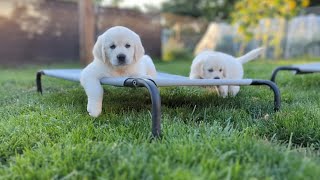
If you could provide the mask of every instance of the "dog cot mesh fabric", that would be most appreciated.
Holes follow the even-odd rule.
[[[320,63],[310,63],[306,64],[302,64],[292,65],[290,66],[298,69],[299,69],[299,72],[303,72],[307,73],[310,72],[308,73],[316,72],[320,72]]]
[[[159,72],[158,71],[157,77],[153,79],[152,79],[156,84],[156,85],[160,87],[165,86],[195,86],[218,85],[249,85],[252,83],[252,79],[243,79],[235,80],[227,79],[229,80],[217,79],[189,79],[189,77]],[[79,82],[80,81],[80,77],[81,69],[52,69],[50,70],[43,70],[42,72],[47,76],[73,81]],[[111,78],[102,78],[101,80],[101,84],[111,85],[116,86],[124,86],[124,82],[129,78],[133,78],[131,77],[113,77]]]

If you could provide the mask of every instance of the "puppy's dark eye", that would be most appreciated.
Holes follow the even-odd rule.
[[[213,69],[208,69],[208,72],[213,72]]]
[[[219,69],[219,72],[222,72],[222,69]]]
[[[115,45],[111,45],[110,47],[111,49],[115,49],[117,47]]]
[[[125,46],[126,48],[130,48],[132,46],[130,44],[126,44]]]

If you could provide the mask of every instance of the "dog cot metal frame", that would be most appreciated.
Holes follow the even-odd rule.
[[[279,71],[293,71],[294,74],[307,74],[320,72],[320,63],[310,63],[306,64],[294,65],[284,66],[280,66],[274,69],[271,76],[271,81],[274,82],[275,82],[276,77]]]
[[[251,85],[256,86],[260,86],[262,85],[270,87],[274,94],[274,111],[280,110],[281,101],[280,98],[280,92],[276,84],[268,80],[248,79],[231,80],[211,79],[190,79],[187,77],[176,75],[164,73],[158,73],[158,77],[154,79],[123,77],[104,78],[100,80],[102,85],[109,85],[121,87],[146,87],[150,93],[152,104],[152,127],[151,131],[153,137],[161,137],[161,100],[159,91],[157,87],[174,86],[213,86],[226,85],[247,86]],[[50,70],[42,70],[37,72],[36,77],[37,91],[42,94],[43,90],[41,80],[42,75],[73,81],[78,82],[80,81],[80,77],[81,69],[54,69]]]

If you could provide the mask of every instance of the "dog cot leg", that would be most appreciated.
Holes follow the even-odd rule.
[[[252,85],[266,85],[270,87],[273,91],[274,95],[274,110],[275,112],[280,110],[281,104],[280,90],[279,89],[275,83],[271,81],[267,80],[253,80],[251,84]]]
[[[269,79],[273,82],[275,82],[276,74],[277,76],[278,72],[283,70],[292,71],[292,70],[298,72],[299,70],[298,68],[290,66],[281,66],[279,67],[278,67],[275,69],[274,70],[272,73],[271,79]]]
[[[152,135],[154,138],[158,138],[161,137],[161,99],[159,91],[156,85],[153,81],[149,79],[133,78],[129,78],[124,82],[124,86],[131,87],[146,87],[148,90],[150,94],[152,103]]]
[[[45,74],[44,73],[43,71],[38,71],[36,74],[36,78],[37,92],[42,94],[42,89],[41,76]]]

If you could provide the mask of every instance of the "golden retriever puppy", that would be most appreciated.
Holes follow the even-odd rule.
[[[90,116],[95,117],[99,116],[102,110],[103,89],[100,83],[100,79],[106,77],[119,77],[123,76],[128,77],[143,77],[152,78],[156,77],[156,70],[152,60],[149,56],[145,55],[145,51],[140,38],[136,33],[125,27],[120,26],[116,26],[109,29],[99,36],[93,48],[93,52],[94,60],[86,67],[85,67],[81,73],[80,81],[85,91],[88,98],[87,109]]]
[[[236,58],[230,55],[221,52],[209,51],[204,51],[198,54],[193,61],[191,66],[190,79],[242,79],[244,73],[242,64],[254,59],[262,53],[264,49],[262,48],[257,48],[240,57]],[[225,97],[229,94],[235,96],[239,92],[240,88],[239,86],[218,86],[217,88],[219,96]]]

